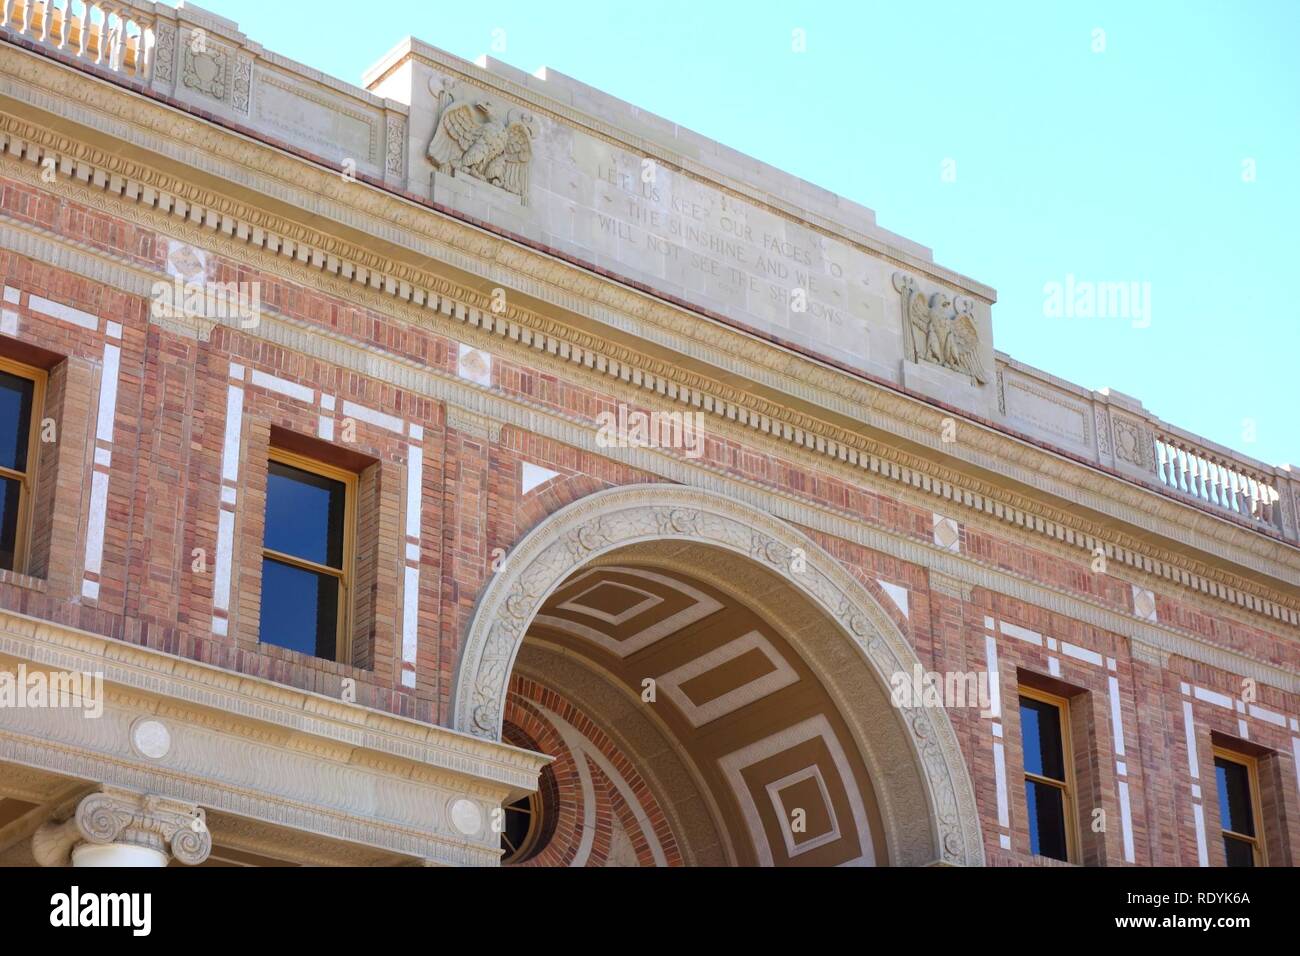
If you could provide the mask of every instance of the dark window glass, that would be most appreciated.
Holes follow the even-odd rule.
[[[525,845],[535,824],[535,816],[538,812],[537,799],[534,795],[529,795],[504,808],[504,829],[501,835],[501,847],[503,851],[503,862],[518,862],[523,860],[530,847]]]
[[[1020,697],[1020,710],[1024,755],[1024,766],[1027,773],[1062,781],[1066,780],[1062,747],[1060,710],[1052,704],[1025,697]]]
[[[0,371],[0,466],[26,473],[34,388],[34,381]]]
[[[294,566],[269,558],[263,558],[262,603],[259,640],[323,658],[334,659],[337,652],[337,633],[340,583],[335,576]]]
[[[1027,779],[1025,783],[1031,849],[1032,853],[1064,861],[1068,860],[1064,793],[1061,789],[1050,784]]]
[[[271,460],[269,464],[265,541],[266,548],[329,567],[341,568],[343,563],[344,519],[346,488],[342,482]]]
[[[1216,757],[1215,762],[1221,821],[1221,828],[1248,836],[1255,836],[1253,809],[1251,803],[1250,780],[1248,768],[1242,764]]]
[[[1247,841],[1225,835],[1224,842],[1226,859],[1228,867],[1254,867],[1255,863],[1253,846]]]
[[[13,571],[15,561],[21,490],[21,484],[19,480],[6,477],[0,480],[0,568]]]

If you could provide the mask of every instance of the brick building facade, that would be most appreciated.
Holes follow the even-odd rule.
[[[1300,478],[1178,430],[1122,394],[1078,388],[993,350],[992,289],[936,265],[924,248],[879,228],[868,211],[554,73],[530,77],[490,59],[474,65],[408,39],[354,87],[273,54],[201,8],[134,4],[102,22],[76,3],[7,4],[0,46],[0,385],[4,386],[5,569],[0,570],[0,670],[13,676],[0,710],[0,863],[794,865],[873,864],[1292,865],[1300,848]],[[31,697],[60,678],[85,680],[82,706]]]

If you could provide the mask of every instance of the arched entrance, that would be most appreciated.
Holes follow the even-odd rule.
[[[662,811],[667,844],[677,847],[683,862],[977,864],[984,859],[973,793],[951,724],[943,710],[892,707],[888,689],[891,674],[912,672],[916,654],[859,582],[811,540],[777,519],[713,494],[675,486],[642,486],[602,491],[562,509],[535,528],[513,550],[480,599],[457,679],[455,727],[498,740],[509,717],[510,734],[550,734],[595,781],[611,775],[600,766],[627,767],[654,799],[637,805],[644,816]],[[636,788],[623,779],[607,781],[613,804]],[[581,727],[600,729],[601,748],[571,733]],[[595,787],[579,774],[572,778],[596,801]]]

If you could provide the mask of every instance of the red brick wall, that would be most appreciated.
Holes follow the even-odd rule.
[[[58,446],[42,450],[39,492],[43,506],[30,575],[0,573],[0,606],[334,696],[351,677],[362,704],[431,721],[448,722],[461,643],[493,561],[551,513],[599,489],[660,480],[628,466],[506,425],[498,438],[448,425],[445,407],[378,379],[360,375],[226,327],[200,342],[149,322],[149,301],[14,254],[0,252],[0,277],[21,291],[22,344],[56,356],[47,406],[59,424]],[[424,429],[419,641],[414,689],[401,686],[401,585],[404,556],[403,514],[408,440],[360,420],[348,451],[374,462],[363,475],[361,497],[371,503],[359,527],[364,566],[358,573],[357,642],[350,663],[325,662],[257,643],[266,454],[272,428],[315,437],[319,410],[246,382],[229,633],[212,633],[214,567],[231,362],[397,416]],[[1132,657],[1126,637],[978,588],[965,600],[931,589],[928,569],[810,530],[812,537],[861,581],[909,639],[927,669],[982,671],[987,615],[1115,659],[1114,673],[1059,654],[1062,681],[1078,691],[1089,718],[1077,749],[1088,748],[1083,798],[1106,811],[1107,831],[1085,847],[1087,860],[1122,861],[1107,678],[1120,680],[1135,857],[1139,863],[1194,864],[1197,856],[1183,722],[1183,683],[1240,698],[1241,678],[1176,656],[1163,669]],[[930,542],[932,513],[773,451],[710,435],[703,464],[915,541]],[[213,256],[217,281],[260,281],[263,304],[308,327],[360,341],[386,354],[455,372],[457,343],[432,325],[417,327],[336,297]],[[104,336],[32,312],[34,294],[122,324],[121,363],[99,597],[91,601],[80,594]],[[12,182],[0,180],[0,207],[56,234],[158,272],[165,261],[168,238]],[[963,554],[1047,586],[1132,613],[1130,584],[1011,535],[961,526]],[[1012,849],[1000,848],[990,720],[960,709],[951,714],[976,787],[989,857],[996,862],[1027,862],[1017,715],[1008,707],[1003,722]],[[1157,593],[1159,619],[1198,634],[1204,642],[1291,670],[1300,670],[1300,644],[1184,598],[1172,588]],[[613,394],[495,355],[492,384],[507,394],[587,422],[620,404]],[[1251,719],[1249,743],[1266,752],[1268,811],[1283,827],[1275,857],[1296,858],[1300,815],[1290,730]],[[1209,733],[1239,736],[1238,714],[1198,701],[1194,705],[1209,853],[1220,858]],[[1018,670],[1049,676],[1048,651],[999,636],[1003,705],[1014,699]],[[1260,685],[1257,704],[1281,715],[1300,715],[1300,699]],[[519,492],[523,461],[555,470],[559,476],[525,496]],[[904,617],[879,587],[879,579],[907,588],[911,612]],[[206,554],[206,569],[191,568],[196,548]]]

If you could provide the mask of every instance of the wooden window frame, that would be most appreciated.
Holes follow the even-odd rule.
[[[271,445],[267,454],[268,463],[275,462],[340,482],[344,485],[343,534],[343,550],[341,568],[336,568],[268,548],[265,542],[265,528],[261,553],[263,560],[270,558],[284,564],[335,577],[339,582],[339,606],[336,618],[335,662],[348,664],[352,659],[352,587],[355,577],[355,548],[356,526],[355,514],[358,489],[358,475],[316,459]],[[269,502],[269,470],[268,466],[268,498]]]
[[[25,574],[30,553],[32,529],[33,504],[36,491],[40,444],[40,427],[44,406],[48,374],[45,370],[0,356],[0,371],[34,382],[33,386],[26,471],[22,473],[0,465],[0,477],[18,480],[20,484],[19,511],[14,548],[13,573]]]
[[[1214,745],[1212,749],[1213,758],[1220,759],[1243,766],[1246,770],[1251,807],[1251,815],[1255,831],[1254,838],[1236,831],[1228,830],[1224,821],[1220,818],[1220,840],[1227,837],[1249,843],[1254,850],[1254,867],[1267,867],[1267,856],[1260,796],[1258,759],[1242,752]],[[1217,767],[1215,777],[1216,789],[1216,799],[1222,800],[1218,790]]]
[[[502,806],[503,814],[525,812],[529,813],[529,825],[521,843],[510,852],[503,852],[502,865],[508,866],[518,862],[525,862],[534,856],[543,830],[543,815],[545,808],[540,792],[536,791],[524,797],[528,802],[527,810],[515,809],[515,804],[523,801],[517,800],[508,805]],[[504,842],[508,828],[503,826],[502,837]]]
[[[1018,697],[1027,698],[1056,707],[1060,713],[1060,740],[1065,781],[1058,780],[1029,772],[1025,767],[1024,750],[1025,742],[1023,725],[1021,729],[1021,768],[1024,779],[1058,788],[1063,794],[1063,813],[1065,818],[1066,844],[1066,863],[1078,863],[1081,841],[1076,801],[1077,788],[1072,745],[1072,728],[1069,699],[1025,685],[1018,684]],[[1025,809],[1027,823],[1029,819],[1028,804],[1026,800]]]

